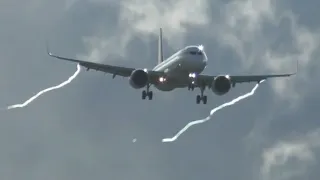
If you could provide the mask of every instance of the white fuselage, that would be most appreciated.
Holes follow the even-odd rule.
[[[162,81],[155,85],[156,88],[162,91],[170,91],[176,88],[183,88],[187,86],[189,78],[189,74],[192,73],[200,74],[205,68],[207,64],[207,57],[204,51],[197,46],[188,46],[174,54],[153,68],[153,71],[165,72],[166,76],[164,81]],[[175,76],[175,79],[171,78]]]

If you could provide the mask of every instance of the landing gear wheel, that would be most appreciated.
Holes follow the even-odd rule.
[[[149,100],[152,100],[153,96],[153,92],[151,90],[150,92],[149,90],[148,95]]]
[[[201,100],[203,103],[203,104],[207,104],[207,96],[203,96],[197,95],[196,99],[196,103],[199,104],[200,104]]]
[[[199,95],[197,95],[196,99],[196,103],[199,104],[201,100],[201,96]]]
[[[205,89],[205,86],[200,86],[201,94],[199,95],[197,95],[196,99],[196,103],[199,104],[201,100],[203,103],[203,104],[207,104],[207,96],[206,96],[203,94]]]
[[[142,99],[145,99],[147,95],[147,93],[144,89],[142,92]]]
[[[150,85],[149,83],[147,86],[147,89],[142,91],[142,98],[143,100],[146,99],[147,95],[148,97],[149,98],[147,99],[152,100],[153,96],[153,92],[151,91],[149,91]]]
[[[207,104],[207,96],[203,96],[202,100],[203,102],[203,104]]]
[[[194,91],[195,86],[193,85],[195,84],[189,84],[188,87],[189,92],[190,90],[193,91]]]

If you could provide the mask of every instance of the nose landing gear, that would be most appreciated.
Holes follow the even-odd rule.
[[[189,84],[188,87],[189,92],[190,90],[193,91],[194,91],[195,85],[193,84]]]

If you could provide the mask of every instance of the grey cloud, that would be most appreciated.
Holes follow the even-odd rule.
[[[303,58],[298,77],[280,81],[290,83],[285,85],[268,81],[260,87],[255,95],[246,100],[218,112],[211,121],[190,129],[174,143],[162,144],[161,139],[172,135],[190,121],[206,117],[211,109],[250,90],[253,85],[239,85],[225,96],[217,97],[208,90],[209,104],[205,106],[195,104],[195,93],[184,90],[177,90],[171,93],[164,93],[155,90],[155,99],[151,101],[141,101],[140,92],[129,87],[127,79],[118,77],[114,80],[108,75],[93,71],[83,72],[71,83],[64,88],[45,94],[25,108],[5,112],[1,112],[0,137],[1,146],[0,153],[0,178],[5,179],[156,179],[193,179],[198,178],[213,179],[256,179],[260,177],[260,168],[264,167],[263,153],[272,150],[282,140],[291,140],[292,133],[307,134],[319,127],[317,106],[319,101],[317,80],[318,26],[316,19],[318,11],[312,11],[318,2],[313,0],[303,4],[299,1],[252,1],[254,9],[250,7],[250,1],[240,1],[236,4],[232,1],[197,1],[196,5],[191,1],[167,1],[163,3],[156,1],[113,1],[109,0],[81,1],[12,1],[1,1],[0,15],[0,40],[1,64],[0,68],[1,96],[3,106],[22,102],[39,91],[66,80],[76,69],[76,65],[49,58],[45,53],[45,40],[49,38],[51,49],[56,53],[72,57],[79,57],[94,61],[138,67],[152,67],[156,62],[156,44],[158,27],[162,24],[166,36],[165,53],[169,54],[186,44],[204,44],[210,60],[210,65],[205,71],[210,74],[231,72],[236,74],[278,72],[294,69],[294,58]],[[316,159],[319,153],[313,149],[314,161],[299,178],[317,179],[319,164]],[[292,172],[296,168],[284,164],[280,170],[284,174]],[[287,108],[295,94],[300,95],[293,108]],[[233,16],[238,16],[237,26],[232,26],[228,20]],[[277,179],[277,172],[270,166],[270,179]],[[130,16],[138,13],[140,8],[142,15],[148,15],[153,10],[153,16]],[[310,8],[313,13],[305,12],[304,8]],[[280,98],[287,94],[285,90],[289,90],[290,94],[285,98]],[[242,13],[249,8],[251,14]],[[132,143],[132,138],[137,138],[137,143]],[[192,13],[190,6],[196,6]],[[286,88],[277,90],[281,85]],[[169,9],[166,3],[173,5]],[[164,17],[160,12],[167,12]],[[286,179],[297,178],[292,176]]]
[[[320,144],[319,137],[319,129],[309,133],[305,135],[294,140],[280,141],[272,147],[264,151],[263,156],[264,163],[261,169],[261,173],[264,179],[290,179],[296,176],[304,175],[311,164],[315,163],[315,159],[314,148],[318,149]],[[289,161],[293,159],[297,161]]]

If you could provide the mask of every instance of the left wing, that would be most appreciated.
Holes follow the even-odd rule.
[[[283,74],[265,75],[253,75],[235,76],[229,75],[231,82],[233,85],[233,86],[238,83],[246,83],[255,82],[259,83],[263,80],[265,80],[269,78],[288,77],[296,74],[298,70],[298,61],[297,64],[297,68],[296,72],[292,73]],[[202,84],[210,87],[213,81],[217,76],[203,75],[198,75],[196,79],[197,79],[197,84],[200,85]]]
[[[263,80],[265,80],[269,78],[284,77],[288,77],[295,74],[295,73],[293,74],[284,74],[266,75],[256,75],[238,76],[229,76],[232,84],[234,85],[238,83],[243,83],[247,82],[247,83],[251,82],[255,82],[259,83]],[[205,84],[205,85],[210,87],[212,82],[218,76],[202,75],[198,75],[197,78],[197,84]]]

